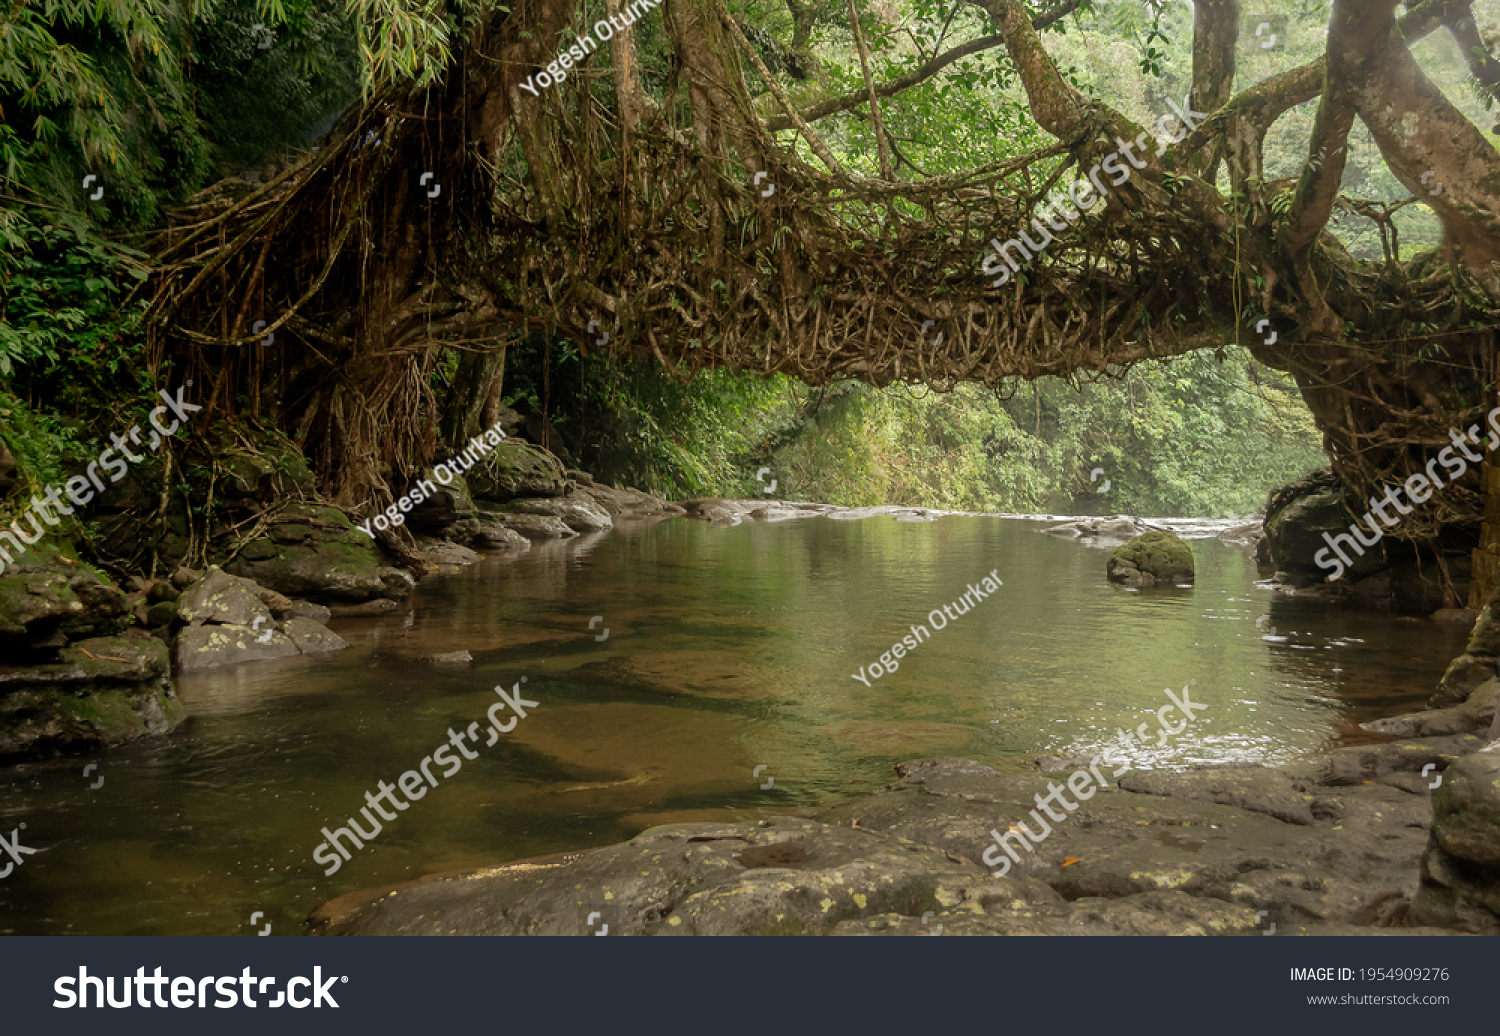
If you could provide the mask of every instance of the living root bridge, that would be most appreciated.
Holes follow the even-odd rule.
[[[1119,371],[1138,361],[1242,341],[1264,362],[1296,375],[1342,477],[1353,488],[1405,476],[1456,418],[1484,405],[1500,313],[1495,210],[1500,209],[1500,160],[1412,63],[1407,43],[1465,18],[1467,4],[1426,0],[1395,20],[1393,0],[1334,5],[1326,57],[1231,95],[1238,5],[1228,0],[1195,4],[1194,105],[1214,112],[1191,136],[1148,163],[997,291],[980,270],[991,238],[1012,239],[1063,177],[1076,178],[1145,129],[1103,104],[1086,102],[1056,69],[1026,8],[1013,0],[982,0],[1028,98],[1034,119],[1057,143],[948,176],[902,181],[851,175],[810,122],[853,105],[844,97],[799,112],[719,0],[677,0],[616,34],[537,98],[519,86],[570,46],[582,22],[566,0],[539,0],[489,14],[436,86],[380,92],[323,150],[259,191],[200,197],[158,241],[156,340],[211,373],[221,407],[242,395],[297,433],[342,503],[386,503],[431,460],[437,419],[429,381],[442,349],[494,352],[517,332],[566,334],[588,352],[609,328],[608,349],[647,355],[680,377],[711,367],[792,374],[813,385],[840,379],[953,385]],[[1354,260],[1326,230],[1339,183],[1321,156],[1342,150],[1353,117],[1369,121],[1384,158],[1403,181],[1419,165],[1455,187],[1433,202],[1453,244],[1446,253],[1383,263]],[[1260,144],[1281,113],[1322,93],[1325,81],[1349,85],[1327,98],[1298,183],[1264,181]],[[636,40],[673,55],[664,84],[643,85]],[[1401,137],[1380,105],[1416,113],[1422,139]],[[257,317],[286,344],[277,352],[249,349]],[[768,122],[748,84],[762,83],[782,114]],[[869,82],[854,103],[877,104],[885,86]],[[435,200],[416,183],[424,170],[444,186]],[[1267,318],[1279,334],[1273,342],[1249,330]],[[1445,153],[1430,150],[1441,131],[1460,143]],[[801,146],[774,137],[771,125],[787,126]],[[1222,162],[1234,194],[1215,188]]]

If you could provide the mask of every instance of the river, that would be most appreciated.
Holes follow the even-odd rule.
[[[1196,538],[1197,586],[1137,593],[1104,582],[1106,552],[1038,533],[1048,522],[982,516],[905,523],[883,518],[713,525],[686,520],[630,525],[422,581],[410,615],[332,622],[351,650],[181,674],[176,684],[194,719],[173,735],[88,758],[24,764],[0,771],[0,834],[16,829],[34,853],[0,885],[0,930],[8,934],[253,934],[300,934],[311,908],[353,889],[622,840],[658,823],[796,813],[884,786],[898,760],[940,754],[972,756],[1012,770],[1041,753],[1089,753],[1108,745],[1118,727],[1134,728],[1184,687],[1209,709],[1175,739],[1132,756],[1139,767],[1234,761],[1287,765],[1325,746],[1377,740],[1357,723],[1420,708],[1469,630],[1302,603],[1261,585],[1248,551]],[[330,878],[312,858],[323,828],[343,826],[381,779],[391,783],[475,720],[525,675],[523,694],[539,704],[511,731],[408,809]],[[1004,586],[940,631],[926,617],[994,569]],[[932,635],[868,688],[854,677],[919,623]],[[431,664],[419,656],[467,649],[472,664]]]

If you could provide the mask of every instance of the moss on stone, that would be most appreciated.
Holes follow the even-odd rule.
[[[1170,532],[1153,530],[1136,537],[1115,550],[1108,559],[1107,570],[1110,580],[1136,584],[1149,585],[1153,582],[1175,584],[1194,581],[1195,571],[1192,551],[1181,538]]]
[[[0,691],[0,757],[27,758],[61,750],[98,749],[147,736],[167,733],[186,719],[187,711],[175,694],[168,672],[168,657],[166,645],[153,639],[97,638],[61,651],[62,662],[4,671]]]

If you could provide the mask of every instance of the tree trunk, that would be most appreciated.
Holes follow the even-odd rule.
[[[1500,586],[1500,464],[1495,463],[1492,452],[1486,449],[1481,470],[1481,490],[1484,502],[1479,544],[1474,551],[1468,606],[1476,611],[1480,610]]]
[[[499,419],[499,413],[504,377],[504,364],[507,347],[503,342],[498,353],[499,361],[495,369],[483,410],[482,423],[483,427],[488,428],[493,427]]]
[[[456,449],[479,432],[483,420],[493,422],[488,413],[492,410],[498,411],[499,389],[503,374],[505,351],[503,345],[498,351],[483,353],[465,352],[460,361],[445,406],[441,429],[444,443]]]

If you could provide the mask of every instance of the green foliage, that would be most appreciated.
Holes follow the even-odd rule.
[[[181,61],[189,46],[189,4],[148,0],[117,0],[96,4],[65,0],[37,5],[12,3],[0,18],[0,109],[6,116],[0,128],[0,189],[30,191],[50,204],[92,211],[98,218],[146,224],[158,213],[158,192],[169,195],[195,183],[207,170],[207,145],[197,129]],[[96,201],[92,196],[102,186],[105,195]],[[95,177],[85,190],[84,176]]]
[[[73,474],[77,458],[88,453],[83,427],[79,423],[66,420],[53,413],[28,407],[24,401],[0,389],[0,438],[13,452],[29,486],[33,488],[58,483]],[[23,499],[30,493],[24,484],[16,495]],[[0,509],[6,505],[0,501]]]
[[[0,376],[9,377],[22,365],[29,376],[43,380],[56,375],[58,395],[66,394],[67,386],[101,382],[112,387],[122,366],[138,358],[139,343],[130,338],[145,304],[119,309],[119,297],[134,283],[148,276],[143,254],[100,238],[81,217],[71,213],[49,214],[34,210],[12,210],[0,242]]]
[[[622,481],[670,498],[762,495],[757,470],[767,466],[778,481],[777,497],[859,506],[894,504],[956,510],[1020,513],[1120,511],[1134,514],[1212,516],[1246,514],[1260,507],[1267,491],[1326,464],[1310,414],[1289,378],[1258,364],[1241,348],[1226,346],[1223,361],[1206,352],[1139,365],[1122,376],[1074,387],[1056,378],[1013,386],[1009,401],[973,384],[945,394],[903,385],[877,390],[853,381],[813,390],[791,379],[716,370],[681,385],[648,361],[579,356],[570,343],[532,339],[508,355],[506,401],[526,413],[545,413],[572,459],[606,482]],[[1106,470],[1094,483],[1088,475],[1097,466]],[[1095,493],[1108,478],[1109,494]]]
[[[1140,365],[1119,379],[1106,379],[1076,390],[1056,378],[1021,387],[1004,403],[977,386],[965,385],[949,395],[899,387],[878,391],[861,386],[819,412],[813,427],[776,453],[771,465],[785,496],[858,506],[888,503],[949,509],[1020,513],[1113,511],[1164,516],[1245,514],[1260,506],[1267,488],[1289,481],[1325,463],[1310,416],[1288,379],[1255,363],[1245,351],[1230,347],[1222,364],[1206,353]],[[1095,493],[1107,477],[1112,484],[1106,497]],[[1088,475],[1097,466],[1106,470],[1094,483]]]
[[[347,10],[356,30],[366,95],[394,83],[409,82],[421,88],[438,80],[452,60],[456,47],[490,10],[509,14],[510,7],[484,0],[347,0]],[[284,9],[285,0],[257,0],[259,8],[278,17]]]
[[[536,335],[508,351],[504,401],[524,413],[544,413],[578,463],[605,482],[621,481],[660,495],[683,498],[720,492],[742,479],[746,455],[790,409],[793,381],[783,378],[768,379],[726,371],[707,372],[683,385],[649,360],[601,355],[582,358],[570,341],[554,341],[549,351],[545,339]]]
[[[351,19],[336,0],[264,3],[260,0],[229,0],[200,8],[191,68],[197,90],[198,114],[222,170],[237,172],[273,156],[307,146],[311,138],[330,128],[337,113],[358,99],[361,70],[358,46]]]

